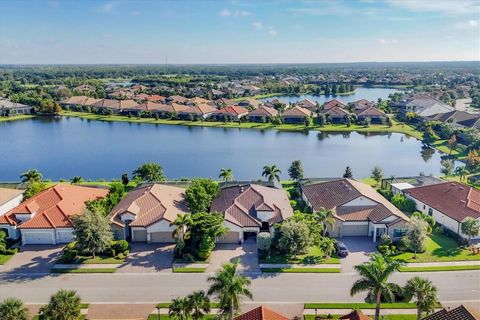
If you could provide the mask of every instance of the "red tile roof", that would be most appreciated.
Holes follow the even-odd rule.
[[[355,310],[350,313],[346,315],[339,317],[339,319],[346,320],[373,320],[372,318],[366,315],[361,311],[359,310]]]
[[[248,113],[248,111],[247,109],[240,106],[228,106],[218,110],[217,114],[225,114],[235,116],[243,115]]]
[[[198,104],[200,105],[193,106],[184,110],[181,111],[181,113],[188,114],[192,114],[201,115],[210,114],[217,111],[217,109],[210,106],[211,105],[205,104]]]
[[[47,189],[27,200],[0,217],[0,224],[19,225],[19,229],[36,228],[53,228],[72,227],[70,216],[82,213],[85,207],[86,200],[93,200],[107,196],[108,190],[104,189],[90,187],[76,186],[65,184],[57,184],[57,185]],[[16,218],[16,214],[33,214],[33,217],[23,223]]]
[[[146,100],[149,101],[153,102],[157,102],[165,100],[166,97],[159,95],[151,95],[147,97]]]
[[[322,113],[331,117],[334,116],[342,116],[349,115],[349,112],[342,108],[337,106],[335,106],[328,109],[322,111]]]
[[[422,320],[480,320],[480,314],[472,310],[467,309],[465,306],[461,305],[459,307],[449,310],[443,309],[427,316]]]
[[[311,113],[311,111],[305,108],[299,106],[295,106],[295,107],[289,109],[282,114],[283,117],[310,117]]]
[[[236,320],[288,320],[288,318],[271,310],[266,307],[262,305],[262,306],[256,308],[245,313],[234,318]]]
[[[341,107],[346,107],[346,105],[342,102],[336,99],[335,99],[328,101],[323,104],[323,108],[324,110],[329,109],[336,106]]]
[[[440,184],[418,187],[405,190],[406,193],[412,197],[439,211],[457,221],[461,222],[467,217],[480,218],[480,191],[466,185],[456,182],[446,182]]]
[[[258,108],[252,111],[247,115],[252,116],[263,116],[270,117],[275,116],[279,113],[278,112],[276,109],[265,106],[259,106]]]

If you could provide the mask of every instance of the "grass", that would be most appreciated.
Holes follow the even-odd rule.
[[[427,238],[426,245],[426,251],[423,253],[418,253],[414,260],[414,254],[410,252],[407,252],[391,257],[397,260],[403,260],[407,262],[434,262],[457,261],[465,261],[480,260],[480,254],[475,254],[468,250],[460,247],[457,242],[453,239],[440,234],[433,233],[430,237]]]
[[[262,268],[261,271],[267,273],[339,273],[341,272],[340,268]]]
[[[450,149],[448,146],[448,140],[439,140],[432,143],[432,146],[438,150],[446,154],[450,154]],[[467,153],[466,148],[462,147],[462,146],[457,144],[457,146],[452,149],[451,155],[456,157],[459,158],[463,158],[467,156]]]
[[[373,303],[306,303],[304,306],[305,309],[375,309],[376,305]],[[399,302],[397,303],[382,303],[381,306],[382,309],[416,309],[416,305],[413,303]]]
[[[400,272],[426,272],[447,271],[455,271],[476,270],[480,270],[480,265],[463,265],[459,266],[443,266],[421,267],[402,267],[400,268]]]
[[[203,318],[203,319],[210,320],[216,319],[218,317],[215,315],[205,315]],[[160,314],[160,320],[167,320],[171,319],[168,314]],[[158,320],[158,315],[156,314],[150,314],[147,319],[150,320]]]
[[[196,267],[174,267],[173,270],[174,273],[202,273],[206,271],[206,268]]]
[[[61,269],[53,268],[55,269],[51,269],[51,273],[78,273],[82,274],[89,273],[115,273],[117,269],[115,268],[88,268],[68,269]]]
[[[171,303],[172,302],[161,302],[156,305],[156,308],[168,309],[170,307]],[[218,303],[212,302],[210,303],[210,307],[211,309],[215,308],[219,308],[220,304]]]
[[[259,263],[274,264],[340,264],[340,261],[338,257],[332,257],[327,259],[323,257],[323,253],[321,249],[312,246],[308,248],[307,254],[301,255],[296,256],[296,257],[284,255],[280,255],[280,254],[262,259],[260,259]]]
[[[389,315],[381,315],[381,319],[386,320],[416,320],[416,315],[412,314],[402,314],[394,315],[396,314],[393,314]],[[315,320],[315,315],[304,315],[304,319],[307,320]],[[339,318],[344,315],[330,315],[333,320],[339,319]],[[328,319],[328,315],[318,315],[324,319]]]
[[[125,259],[119,259],[112,257],[102,256],[98,256],[94,258],[92,257],[78,256],[76,259],[71,262],[63,262],[61,256],[60,258],[58,262],[58,263],[65,264],[120,264],[124,263]]]
[[[0,117],[0,122],[12,121],[19,120],[30,119],[35,118],[35,115],[15,115],[17,116],[4,117]]]
[[[7,263],[14,255],[8,255],[0,254],[0,265],[3,265]]]
[[[246,97],[242,97],[231,99],[234,101],[242,101],[248,98],[251,99],[262,99],[269,98],[277,96],[282,95],[282,93],[269,93],[267,94],[262,94],[251,96]]]

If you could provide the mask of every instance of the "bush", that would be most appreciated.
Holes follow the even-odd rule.
[[[70,263],[74,261],[77,256],[78,252],[77,250],[69,250],[64,252],[61,258],[62,262],[66,263]]]
[[[120,253],[114,257],[117,259],[121,259],[122,260],[126,258],[125,254],[121,253]]]
[[[401,238],[397,246],[399,250],[403,251],[407,251],[409,247],[409,242],[408,238],[404,236],[404,237]]]
[[[260,232],[257,236],[257,245],[258,249],[262,255],[263,256],[268,255],[268,252],[269,254],[271,248],[272,240],[270,233],[266,232]]]
[[[383,189],[379,189],[378,192],[385,198],[390,201],[392,199],[393,195],[392,191],[390,190]]]
[[[8,248],[10,249],[6,249],[4,252],[4,254],[8,255],[12,255],[16,254],[19,250],[18,248]]]
[[[290,205],[293,209],[294,208],[297,206],[297,201],[295,200],[290,200]]]
[[[114,246],[114,247],[117,252],[124,253],[129,250],[129,245],[127,241],[125,240],[119,240],[118,242],[117,240]]]
[[[203,239],[200,243],[198,252],[198,256],[203,259],[206,259],[210,256],[211,252],[215,246],[215,244],[213,240],[209,237],[208,236],[204,238]]]
[[[195,256],[190,253],[186,253],[182,255],[182,260],[184,260],[188,262],[194,262],[195,260]]]
[[[390,246],[388,245],[392,244],[392,240],[390,236],[389,235],[385,233],[386,234],[382,234],[380,238],[380,246]]]
[[[379,245],[377,248],[379,249],[377,250],[383,254],[388,255],[390,252],[389,246],[387,245]]]

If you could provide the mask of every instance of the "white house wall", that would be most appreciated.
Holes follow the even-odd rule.
[[[160,232],[172,232],[175,230],[175,226],[170,226],[170,222],[162,219],[162,220],[159,221],[147,227],[147,233]]]
[[[21,203],[23,196],[23,194],[21,194],[16,197],[0,205],[0,216],[3,215],[7,212],[16,207]]]

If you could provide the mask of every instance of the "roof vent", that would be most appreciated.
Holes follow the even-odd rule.
[[[241,186],[240,189],[240,193],[243,193],[245,191],[244,186]]]

